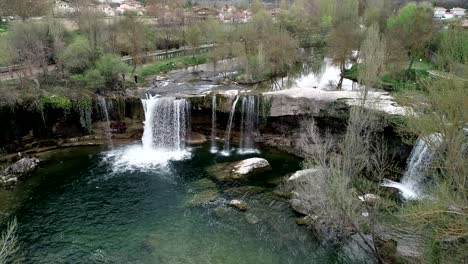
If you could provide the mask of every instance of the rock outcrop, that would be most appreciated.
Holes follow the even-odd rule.
[[[0,176],[0,182],[4,185],[15,185],[19,179],[23,179],[28,176],[36,170],[40,162],[38,158],[23,158],[4,170]]]
[[[242,161],[230,163],[222,163],[214,165],[208,168],[208,171],[212,176],[221,181],[235,181],[246,180],[258,174],[271,170],[271,167],[267,160],[260,158],[250,158]]]

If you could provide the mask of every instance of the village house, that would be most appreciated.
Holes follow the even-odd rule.
[[[58,16],[70,14],[76,11],[76,9],[68,3],[63,1],[57,0],[56,2],[55,0],[55,5],[53,9],[54,14]]]
[[[105,16],[115,16],[115,12],[113,8],[110,5],[106,4],[100,4],[102,5],[98,5],[97,8],[99,11],[105,14]]]
[[[275,17],[281,13],[283,11],[279,8],[274,8],[270,10],[270,14],[274,17]]]
[[[438,19],[442,19],[444,16],[447,10],[446,8],[442,7],[435,7],[433,10],[434,14],[433,17]]]
[[[456,17],[460,18],[464,18],[466,14],[466,9],[458,7],[453,7],[455,8],[450,9],[451,13]]]
[[[126,12],[136,12],[138,16],[139,15],[144,15],[144,14],[146,11],[146,9],[142,6],[140,2],[125,2],[115,9],[115,13],[119,15],[123,15]]]

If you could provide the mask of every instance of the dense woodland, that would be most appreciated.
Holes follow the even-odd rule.
[[[375,227],[383,223],[401,228],[408,228],[422,234],[425,248],[423,263],[461,263],[465,261],[468,235],[467,142],[466,130],[468,125],[468,31],[457,18],[448,22],[434,21],[433,16],[433,3],[423,2],[372,0],[314,0],[276,1],[283,11],[274,18],[259,0],[255,0],[247,6],[253,15],[251,22],[243,24],[221,24],[215,18],[195,19],[186,15],[192,7],[183,1],[145,0],[148,12],[144,17],[129,13],[108,21],[86,0],[75,0],[80,10],[66,18],[77,25],[77,30],[69,30],[63,24],[63,19],[55,18],[48,1],[43,0],[27,1],[0,0],[2,16],[15,15],[23,19],[1,24],[3,31],[0,36],[0,64],[4,67],[14,65],[15,70],[3,74],[14,78],[0,78],[0,108],[18,105],[40,112],[44,105],[81,112],[88,108],[90,99],[94,94],[109,91],[123,92],[145,84],[145,78],[168,70],[234,57],[243,67],[234,80],[243,83],[255,83],[286,75],[290,69],[302,63],[301,50],[308,48],[322,49],[341,69],[342,77],[336,87],[340,89],[344,77],[356,80],[362,85],[362,106],[351,110],[344,138],[337,143],[323,131],[318,131],[313,122],[304,127],[303,148],[309,155],[304,167],[320,167],[326,176],[329,188],[328,193],[334,202],[329,217],[343,219],[361,234],[376,234]],[[389,199],[382,199],[368,206],[370,217],[363,219],[355,215],[357,211],[351,197],[372,192],[385,198],[385,191],[377,184],[384,178],[396,174],[393,159],[388,154],[379,133],[387,120],[364,108],[370,88],[381,88],[392,92],[401,104],[413,108],[412,113],[396,122],[400,132],[412,143],[417,136],[428,137],[436,132],[443,136],[443,144],[437,148],[430,173],[433,185],[431,198],[404,203]],[[168,52],[173,49],[191,50],[193,52],[175,60],[150,61],[144,56],[155,51]],[[365,242],[379,263],[396,263],[375,240]],[[466,1],[434,1],[436,5],[454,5],[467,6]],[[206,53],[196,50],[205,45],[212,45]],[[41,20],[29,19],[41,15]],[[349,63],[354,63],[353,68],[346,68]],[[134,75],[140,79],[135,84]]]

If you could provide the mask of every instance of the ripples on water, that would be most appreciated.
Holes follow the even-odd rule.
[[[251,183],[266,190],[260,193],[235,197],[224,192],[233,187],[243,187],[237,184],[219,184],[211,181],[206,171],[206,167],[217,162],[238,160],[247,157],[243,156],[220,157],[209,153],[210,147],[195,148],[185,152],[149,152],[137,145],[87,155],[79,153],[70,156],[60,156],[39,171],[33,178],[38,179],[28,201],[21,204],[16,213],[19,221],[19,236],[21,248],[18,260],[24,263],[235,263],[345,263],[336,249],[323,246],[305,229],[296,225],[295,216],[287,202],[272,195],[271,183]],[[273,167],[270,177],[284,175],[297,169],[299,161],[291,156],[263,151],[260,156],[267,158]],[[249,210],[243,213],[226,206],[226,202],[233,198],[241,198],[249,203]],[[198,206],[191,205],[192,200],[215,193],[218,197],[210,202],[203,203]]]

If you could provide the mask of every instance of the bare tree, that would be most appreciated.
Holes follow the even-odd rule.
[[[7,263],[10,257],[14,255],[18,250],[18,244],[17,239],[18,241],[17,232],[17,221],[15,217],[13,220],[9,222],[6,228],[2,233],[1,237],[0,238],[0,263]]]

